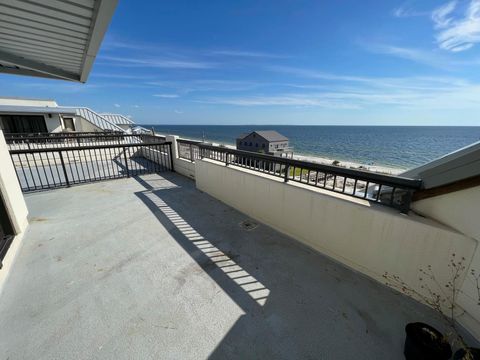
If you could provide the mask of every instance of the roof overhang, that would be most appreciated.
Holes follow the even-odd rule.
[[[3,114],[56,114],[75,115],[76,113],[75,108],[61,107],[54,107],[32,106],[22,106],[4,105],[0,105],[0,115]]]
[[[19,0],[1,0],[0,5],[0,73],[24,75],[71,80],[85,83],[90,72],[96,56],[117,4],[118,0],[74,0],[70,1],[48,0],[31,0],[27,2]]]

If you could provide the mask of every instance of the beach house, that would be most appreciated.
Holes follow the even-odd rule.
[[[236,148],[240,150],[248,151],[283,157],[293,157],[293,149],[289,145],[289,139],[276,131],[272,130],[265,130],[261,131],[255,131],[243,134],[236,139]]]

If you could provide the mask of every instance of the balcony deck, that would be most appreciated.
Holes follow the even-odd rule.
[[[1,294],[0,309],[0,359],[203,359],[248,358],[271,359],[403,359],[404,324],[411,321],[427,321],[434,325],[439,324],[429,309],[315,252],[262,224],[244,224],[244,215],[196,189],[193,181],[175,174],[165,173],[103,182],[26,195],[30,216],[30,223],[17,258]]]

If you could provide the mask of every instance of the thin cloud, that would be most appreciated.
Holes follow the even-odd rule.
[[[162,98],[166,98],[170,99],[173,98],[177,98],[180,96],[177,94],[155,94],[152,96]]]
[[[433,10],[431,17],[434,22],[435,26],[439,28],[444,28],[448,26],[452,22],[452,18],[448,16],[454,11],[456,6],[457,6],[457,1],[451,1]]]
[[[114,107],[119,108],[120,108],[120,104],[116,103],[115,102]]]
[[[109,61],[112,65],[124,67],[134,67],[157,68],[198,69],[208,69],[213,68],[218,65],[210,62],[206,62],[189,60],[173,59],[151,58],[133,58],[118,56],[109,56],[106,55],[99,57],[99,60]]]
[[[183,114],[184,112],[180,110],[175,109],[174,112],[177,114]]]
[[[308,78],[313,84],[294,85],[298,88],[296,92],[277,92],[273,94],[259,94],[236,96],[218,96],[195,98],[195,102],[246,107],[276,106],[281,107],[309,107],[345,110],[385,107],[406,110],[429,110],[477,108],[480,94],[480,84],[473,84],[461,78],[449,77],[428,77],[424,76],[406,77],[382,77],[352,76],[330,73],[314,70],[294,68],[277,67],[273,69],[301,78]],[[328,83],[325,92],[321,87]]]
[[[457,1],[452,1],[445,4],[436,9],[432,13],[432,17],[435,27],[438,31],[436,38],[437,43],[440,48],[446,50],[453,52],[459,52],[467,50],[473,47],[476,43],[480,42],[480,0],[471,0],[463,14],[459,16],[457,9]]]
[[[454,77],[380,77],[354,76],[324,72],[316,70],[281,66],[269,66],[268,70],[292,75],[292,76],[320,81],[314,85],[322,85],[325,83],[341,83],[357,85],[358,84],[363,84],[364,86],[379,87],[405,88],[412,89],[412,88],[437,87],[440,85],[459,86],[464,85],[465,81]]]
[[[399,18],[404,18],[415,17],[426,16],[430,15],[430,12],[426,11],[420,11],[416,9],[412,6],[411,1],[409,1],[398,7],[393,10],[392,13],[393,16]]]
[[[211,52],[211,54],[216,55],[235,57],[258,58],[285,58],[289,56],[284,55],[262,52],[251,51],[233,50],[215,50]]]
[[[464,61],[461,62],[457,60],[447,58],[433,51],[428,51],[420,49],[396,46],[395,45],[377,44],[367,43],[362,45],[364,48],[373,53],[388,55],[426,65],[446,70],[449,70],[458,65],[469,65]]]

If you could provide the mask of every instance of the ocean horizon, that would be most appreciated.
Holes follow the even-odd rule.
[[[368,165],[383,166],[400,169],[407,169],[418,166],[473,143],[480,141],[480,126],[372,126],[330,125],[159,125],[147,124],[140,126],[165,134],[173,134],[186,138],[234,145],[237,137],[242,133],[258,130],[275,130],[288,137],[296,155],[320,157]]]

